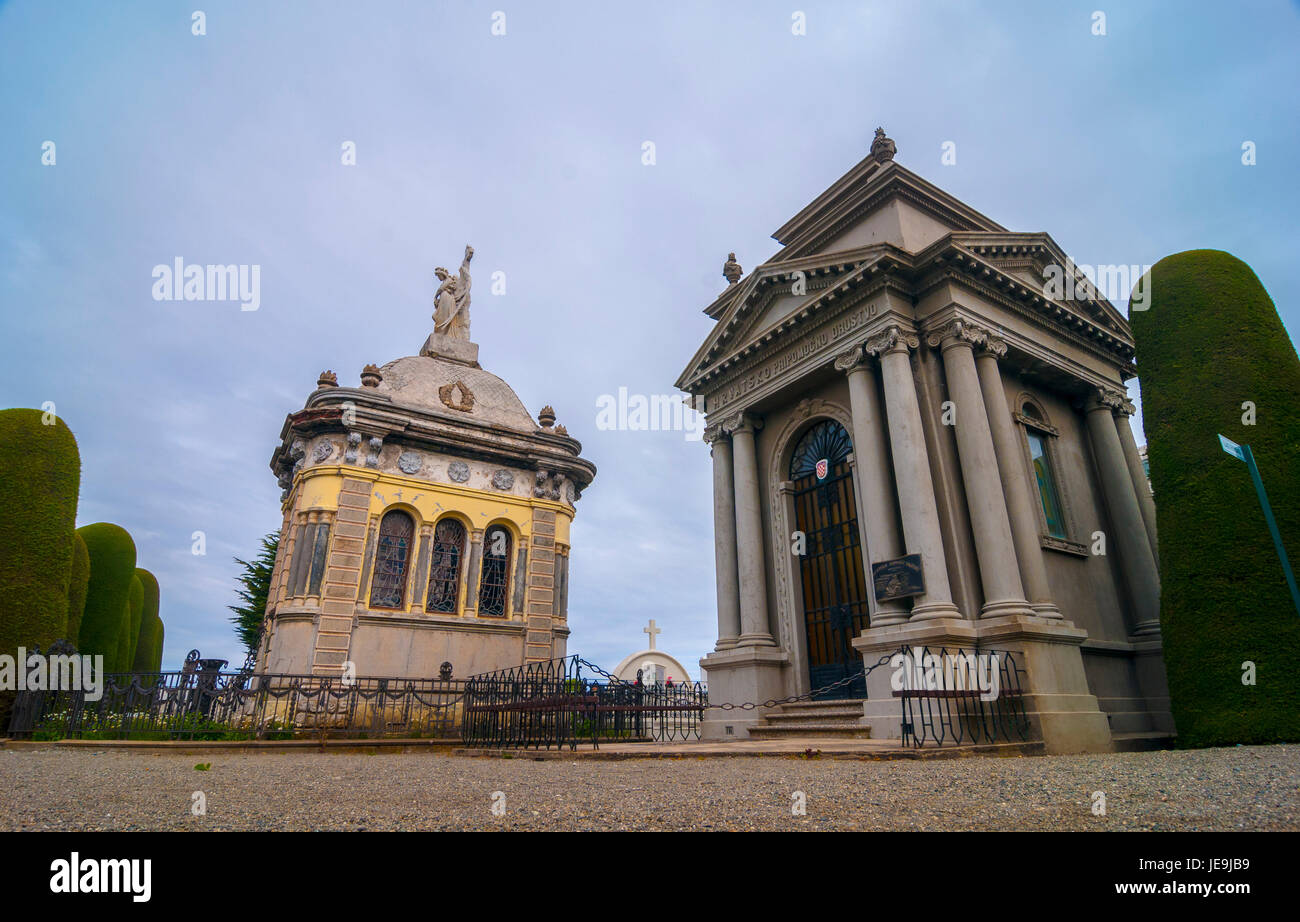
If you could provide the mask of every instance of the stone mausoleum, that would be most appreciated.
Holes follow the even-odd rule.
[[[478,345],[469,341],[469,261],[473,251],[469,247],[458,278],[440,269],[435,330],[418,354],[363,369],[358,387],[340,386],[334,373],[325,371],[302,409],[288,415],[270,464],[283,489],[283,523],[257,668],[270,672],[338,675],[351,663],[357,676],[438,677],[447,663],[456,678],[566,654],[570,532],[577,500],[596,472],[549,406],[534,420],[507,383],[478,364]]]
[[[1073,264],[1049,234],[1010,231],[895,162],[895,143],[878,130],[869,155],[773,234],[782,250],[746,276],[732,253],[723,269],[729,285],[704,312],[717,323],[676,384],[705,402],[713,462],[718,614],[717,649],[704,659],[712,701],[760,701],[807,693],[847,678],[828,695],[861,711],[856,725],[878,738],[899,738],[900,702],[891,693],[889,668],[848,678],[903,645],[1013,651],[1025,672],[1025,708],[1033,730],[1051,751],[1107,750],[1120,741],[1172,733],[1161,648],[1155,509],[1129,422],[1125,381],[1137,374],[1127,318],[1084,284],[1070,301],[1055,298],[1047,278]],[[743,737],[765,725],[763,712],[710,712],[705,736]]]

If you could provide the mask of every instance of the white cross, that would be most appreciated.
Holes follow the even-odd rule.
[[[662,633],[662,630],[656,627],[656,623],[654,619],[650,619],[648,626],[643,628],[643,632],[649,634],[649,649],[655,649],[655,639],[657,634]]]

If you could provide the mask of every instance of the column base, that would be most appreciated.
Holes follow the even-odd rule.
[[[1057,619],[1064,620],[1063,614],[1057,605],[1053,602],[1030,602],[1030,607],[1036,616],[1047,619]]]
[[[1037,615],[1026,599],[1004,599],[987,602],[983,605],[979,616],[981,620],[1006,616],[1027,616],[1032,617]]]
[[[710,702],[715,704],[757,702],[781,698],[788,695],[786,680],[790,659],[787,653],[777,648],[746,646],[711,654],[700,660],[698,665],[707,673]],[[705,713],[701,726],[701,739],[727,740],[748,738],[750,728],[761,722],[768,709],[759,707],[751,710],[722,710],[711,706]]]
[[[770,633],[764,632],[756,633],[742,633],[736,641],[736,647],[773,647],[777,646],[776,642]]]
[[[715,646],[715,651],[719,652],[735,648],[739,639],[733,635],[729,637],[719,637]]]
[[[926,621],[938,619],[962,619],[961,612],[952,601],[934,601],[932,602],[923,602],[912,607],[909,620],[911,622]]]
[[[880,627],[908,622],[911,613],[905,608],[893,605],[879,606],[870,618],[871,627]]]

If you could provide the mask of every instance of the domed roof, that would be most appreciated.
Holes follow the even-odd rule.
[[[382,379],[376,390],[391,396],[394,402],[420,408],[439,416],[460,420],[468,419],[530,433],[537,432],[538,426],[516,394],[505,381],[477,366],[430,355],[400,357],[381,368]]]

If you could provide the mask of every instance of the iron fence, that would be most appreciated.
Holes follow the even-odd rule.
[[[43,739],[79,738],[83,739],[196,740],[287,739],[306,737],[455,737],[462,714],[465,680],[406,678],[345,678],[295,674],[264,674],[197,668],[206,661],[191,657],[182,671],[106,675],[99,700],[88,700],[86,690],[28,690],[17,694],[7,734],[12,738]]]
[[[700,738],[700,722],[707,707],[707,689],[701,683],[649,684],[619,680],[575,655],[473,676],[466,680],[462,737],[466,745],[508,748],[576,748],[579,742],[589,742],[597,749],[601,741],[668,741]],[[593,673],[584,677],[584,667]]]
[[[1015,651],[903,647],[898,652],[902,656],[901,689],[896,686],[892,696],[902,699],[902,741],[905,746],[978,744],[1030,740],[1030,730],[1023,699],[1022,673]]]

